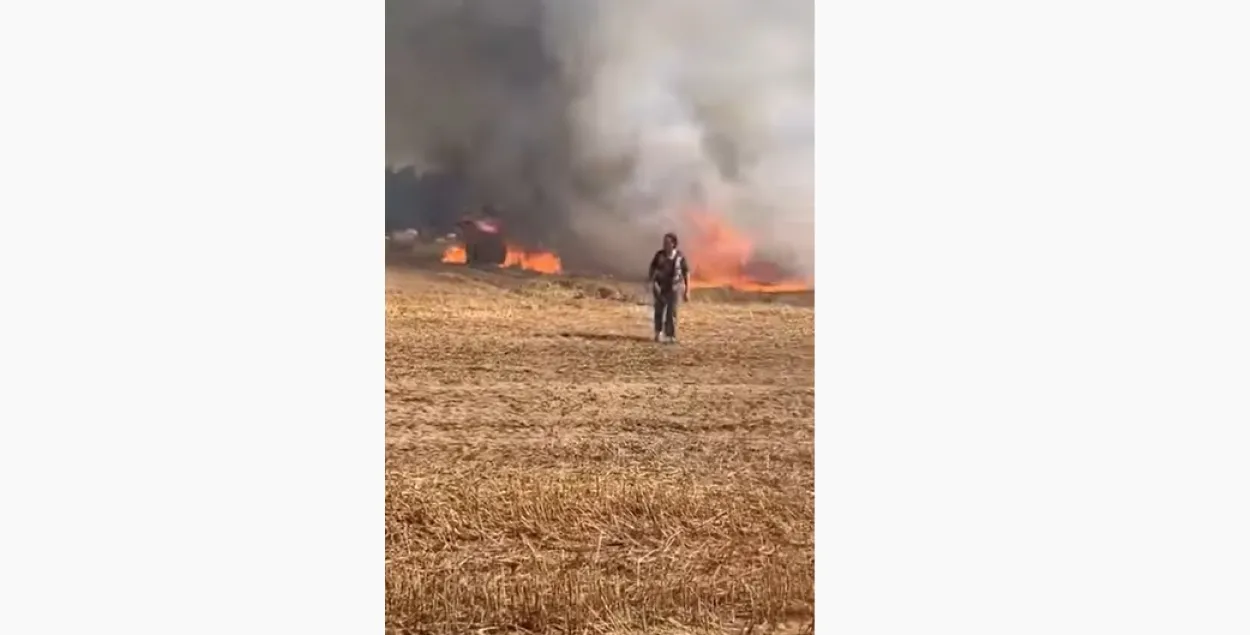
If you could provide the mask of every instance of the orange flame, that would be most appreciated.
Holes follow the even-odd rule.
[[[693,212],[688,217],[692,232],[682,242],[682,248],[691,258],[691,288],[727,287],[740,290],[770,292],[804,291],[813,289],[810,281],[788,276],[777,267],[753,260],[753,246],[751,241],[722,219],[710,212]]]
[[[548,274],[559,274],[562,270],[561,262],[558,256],[553,253],[544,251],[535,251],[529,252],[509,246],[507,252],[504,267],[518,267],[525,270]]]
[[[464,247],[460,245],[453,245],[445,248],[442,258],[442,263],[463,264],[467,262],[467,253]]]
[[[547,274],[558,274],[562,272],[562,266],[560,258],[556,254],[545,251],[528,251],[512,245],[508,245],[504,263],[500,266],[507,268],[515,268]],[[464,246],[458,244],[447,247],[444,251],[442,258],[442,263],[459,264],[467,263],[467,253]]]

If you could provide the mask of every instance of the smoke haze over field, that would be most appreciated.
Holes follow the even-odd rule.
[[[699,204],[710,208],[752,237],[761,256],[810,275],[813,264],[813,32],[810,0],[387,0],[387,163],[451,170],[464,180],[476,204],[492,203],[505,213],[513,234],[555,247],[567,261],[635,273],[664,230],[684,230],[684,213]]]

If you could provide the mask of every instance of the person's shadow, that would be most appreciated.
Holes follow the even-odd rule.
[[[563,338],[569,338],[593,341],[618,342],[633,342],[635,341],[646,342],[651,339],[643,335],[629,334],[599,333],[567,332],[562,332],[557,335]]]

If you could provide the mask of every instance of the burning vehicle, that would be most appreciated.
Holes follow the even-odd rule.
[[[501,222],[493,217],[464,218],[456,226],[457,243],[448,247],[441,258],[444,263],[513,268],[547,274],[558,274],[563,271],[559,257],[549,251],[528,249],[508,242]]]
[[[463,263],[471,265],[480,265],[503,266],[508,259],[508,248],[502,232],[502,227],[498,220],[489,218],[467,218],[457,222],[456,229],[463,247]]]

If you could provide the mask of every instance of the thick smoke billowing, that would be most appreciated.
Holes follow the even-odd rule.
[[[452,171],[465,182],[473,206],[492,204],[505,214],[513,234],[557,248],[568,263],[635,272],[665,230],[682,229],[686,211],[698,203],[714,209],[755,238],[760,255],[810,274],[812,269],[813,181],[812,0],[387,0],[387,162]]]

